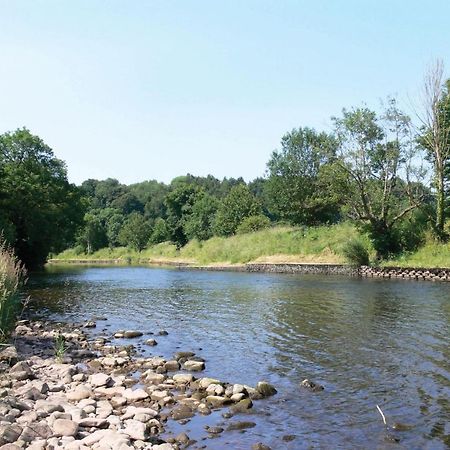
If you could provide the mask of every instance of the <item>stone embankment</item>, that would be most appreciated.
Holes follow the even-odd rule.
[[[185,432],[174,436],[167,433],[171,420],[185,425],[195,414],[207,415],[216,410],[227,408],[223,413],[224,418],[229,419],[252,408],[254,401],[273,395],[278,391],[268,383],[261,380],[256,387],[227,383],[216,379],[195,376],[205,369],[205,361],[190,351],[177,351],[169,361],[159,356],[136,358],[134,345],[118,346],[113,344],[113,338],[131,339],[143,336],[141,331],[121,330],[109,337],[94,334],[91,329],[97,327],[94,319],[78,327],[39,321],[35,322],[18,321],[13,338],[14,345],[4,347],[0,354],[0,450],[30,450],[86,450],[90,449],[109,450],[147,449],[162,450],[189,448],[207,448],[206,440],[229,430],[240,430],[255,426],[254,422],[233,419],[225,426],[206,427],[205,436],[197,444]],[[144,342],[151,347],[157,344],[156,339],[148,339]],[[255,443],[254,449],[269,449],[265,444]],[[161,339],[168,333],[162,329],[158,334]]]
[[[363,277],[384,278],[395,278],[415,280],[436,281],[450,281],[450,269],[442,268],[426,269],[428,268],[412,268],[390,267],[376,267],[362,266],[359,270],[359,275]]]

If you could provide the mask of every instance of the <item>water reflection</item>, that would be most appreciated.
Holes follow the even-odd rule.
[[[111,331],[121,328],[137,328],[146,331],[169,330],[169,337],[159,339],[157,353],[169,357],[176,348],[200,350],[207,361],[206,375],[219,376],[224,380],[254,384],[262,378],[275,383],[279,389],[279,396],[257,404],[258,426],[244,434],[232,434],[207,443],[210,448],[246,448],[261,440],[276,448],[392,448],[393,444],[385,442],[385,433],[375,405],[380,403],[389,420],[412,424],[412,430],[399,433],[401,441],[397,448],[445,448],[449,438],[449,341],[448,337],[450,285],[392,280],[365,280],[330,277],[186,271],[127,267],[104,268],[52,268],[50,272],[32,277],[29,287],[34,312],[60,319],[85,320],[93,316],[107,315]],[[327,390],[316,396],[299,389],[298,382],[307,377],[324,384]],[[292,443],[281,441],[281,436],[294,433],[297,437]],[[202,433],[201,425],[191,433]]]

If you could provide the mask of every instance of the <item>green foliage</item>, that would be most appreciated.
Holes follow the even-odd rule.
[[[246,185],[237,185],[231,189],[229,194],[223,199],[218,208],[214,225],[214,233],[220,236],[229,236],[235,233],[238,227],[246,217],[262,214],[261,204],[257,200]]]
[[[184,232],[188,239],[207,240],[213,236],[213,224],[215,215],[218,208],[218,200],[205,192],[204,194],[198,196],[198,198],[192,206],[190,214],[186,218],[183,226]]]
[[[72,244],[75,233],[84,216],[84,208],[79,191],[75,186],[68,183],[65,164],[54,156],[52,150],[37,136],[32,135],[26,128],[0,135],[0,209],[2,213],[2,222],[7,224],[5,232],[12,243],[19,258],[29,267],[34,267],[44,263],[49,252],[56,252]]]
[[[281,142],[281,150],[273,152],[267,165],[269,178],[265,187],[269,204],[269,208],[277,218],[289,221],[294,224],[309,224],[329,222],[336,222],[339,216],[339,196],[337,191],[334,187],[334,177],[332,172],[326,168],[334,162],[337,145],[336,139],[332,136],[325,133],[318,133],[314,130],[309,128],[298,128],[284,135]]]
[[[151,235],[149,241],[149,245],[153,245],[168,241],[170,238],[168,229],[165,220],[161,218],[157,218],[155,221]]]
[[[335,118],[336,132],[339,139],[339,163],[342,174],[344,172],[342,194],[347,214],[369,233],[379,258],[384,258],[400,250],[396,229],[398,223],[421,205],[425,193],[421,181],[423,174],[415,164],[418,154],[411,132],[410,118],[399,110],[395,101],[391,99],[382,117],[377,117],[376,113],[366,108],[356,108],[349,111],[344,109],[342,118]],[[400,175],[405,176],[405,180],[400,179]]]
[[[25,277],[25,271],[21,264],[15,256],[12,249],[5,243],[0,234],[0,342],[5,341],[14,325],[20,306],[20,300],[18,294],[18,290]]]
[[[245,218],[238,227],[236,231],[237,234],[241,234],[254,232],[266,228],[270,227],[270,219],[261,214],[260,215],[256,215]]]
[[[60,333],[58,333],[55,337],[54,349],[55,351],[55,356],[58,362],[62,362],[66,353],[68,349],[68,348],[65,336]]]
[[[343,247],[342,252],[345,257],[350,264],[357,266],[369,265],[369,253],[364,243],[356,239],[352,239],[346,243]]]
[[[146,248],[148,241],[150,237],[151,229],[149,222],[145,219],[143,215],[135,212],[129,215],[124,224],[119,234],[118,238],[121,244],[139,252]]]

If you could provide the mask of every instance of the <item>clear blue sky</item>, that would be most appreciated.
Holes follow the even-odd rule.
[[[326,130],[330,128],[330,116],[339,114],[342,107],[365,104],[377,108],[380,99],[395,93],[404,104],[417,95],[427,64],[438,56],[450,68],[450,1],[348,0],[311,1],[255,0],[162,0],[158,1],[72,0],[0,0],[0,132],[26,126],[50,145],[58,157],[66,161],[70,180],[77,183],[89,178],[115,177],[126,184],[153,178],[167,182],[177,175],[187,174],[243,177],[248,180],[264,174],[266,162],[285,132],[299,126],[310,126]]]

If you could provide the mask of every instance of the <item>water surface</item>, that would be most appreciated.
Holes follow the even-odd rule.
[[[257,422],[256,427],[243,433],[237,431],[225,432],[219,438],[200,441],[207,434],[202,426],[228,423],[218,412],[206,417],[196,417],[184,427],[172,422],[168,429],[175,432],[185,431],[211,449],[249,449],[255,442],[263,442],[275,449],[329,448],[394,449],[442,449],[450,447],[450,353],[449,348],[450,284],[403,280],[359,279],[340,276],[260,274],[197,271],[140,267],[50,267],[45,273],[33,275],[28,285],[32,309],[36,314],[58,320],[81,321],[96,316],[106,316],[108,321],[98,323],[108,334],[120,329],[138,329],[146,332],[169,331],[169,336],[156,337],[159,346],[145,349],[146,353],[169,357],[177,350],[192,350],[207,360],[205,375],[217,377],[224,381],[254,385],[264,379],[274,384],[279,392],[275,397],[255,402],[252,414],[240,418]],[[380,416],[376,409],[378,403],[390,423],[399,422],[411,425],[411,430],[393,433],[400,443],[389,442]],[[298,387],[303,378],[309,378],[326,386],[323,392],[313,394]],[[287,443],[286,436],[296,437]]]

